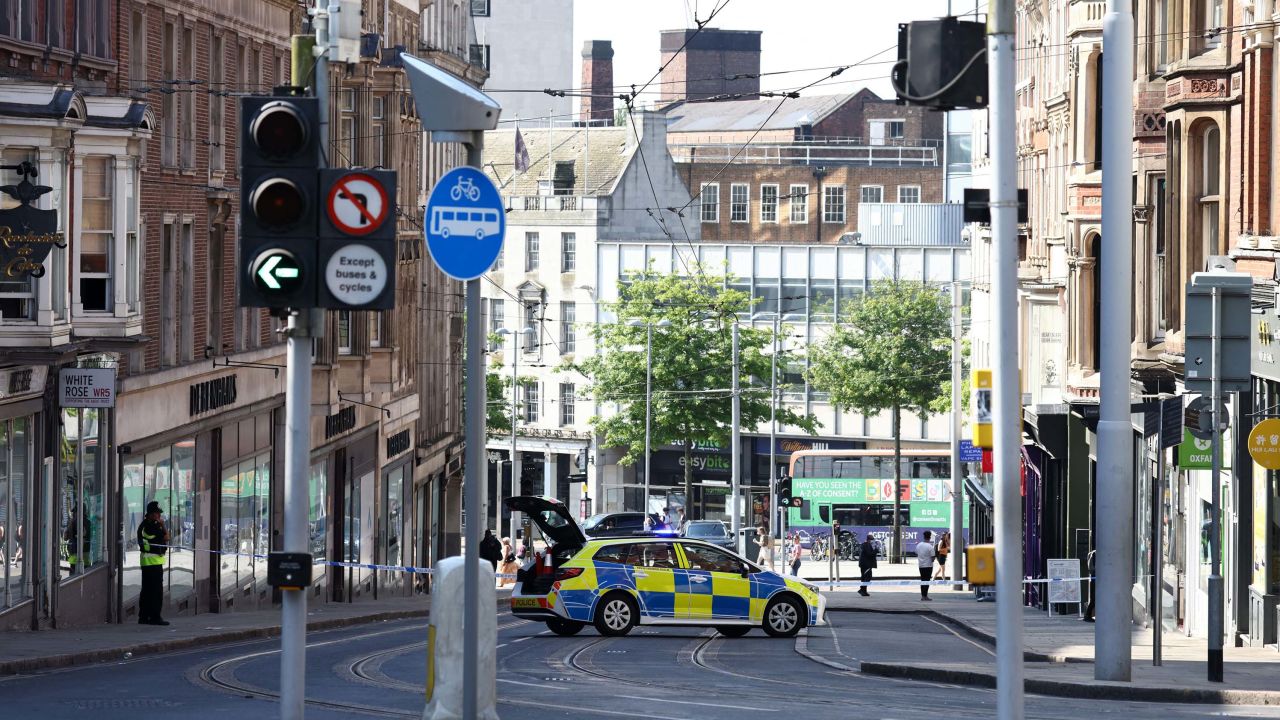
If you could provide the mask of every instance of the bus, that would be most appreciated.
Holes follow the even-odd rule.
[[[454,235],[463,236],[473,236],[478,240],[482,240],[499,232],[498,210],[483,208],[449,207],[432,207],[429,228],[431,233],[447,238]]]
[[[838,523],[842,532],[852,531],[860,542],[868,533],[888,551],[893,526],[894,454],[892,450],[804,450],[793,453],[790,460],[793,496],[803,498],[803,506],[789,508],[788,530],[793,529],[810,538],[830,536],[831,527],[822,517],[821,506],[829,506],[828,517]],[[950,476],[950,457],[947,451],[923,450],[903,450],[901,454],[900,519],[903,553],[912,552],[926,530],[933,531],[935,538],[950,530],[952,483]],[[969,526],[969,508],[966,504],[963,515],[966,534]]]

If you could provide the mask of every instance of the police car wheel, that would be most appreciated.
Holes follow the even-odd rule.
[[[773,637],[794,637],[803,625],[800,603],[793,599],[788,597],[776,599],[769,604],[766,608],[762,625],[766,633]]]
[[[616,592],[605,596],[598,605],[594,620],[595,628],[604,636],[623,636],[629,633],[638,621],[638,609],[634,601],[628,596],[620,592]]]
[[[565,636],[571,636],[575,635],[582,630],[584,624],[576,622],[560,619],[547,620],[546,624],[549,630],[558,635]]]
[[[744,636],[751,630],[751,626],[730,625],[732,626],[717,626],[716,629],[720,634],[731,638],[735,638]]]

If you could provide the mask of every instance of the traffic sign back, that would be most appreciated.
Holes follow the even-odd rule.
[[[425,216],[425,242],[432,257],[442,272],[455,279],[464,281],[478,278],[490,269],[501,251],[505,232],[505,212],[501,196],[491,180],[478,169],[465,166],[455,168],[444,175],[432,190],[427,204]]]

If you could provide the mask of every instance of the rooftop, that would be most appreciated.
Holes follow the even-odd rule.
[[[626,166],[629,155],[628,139],[633,131],[629,127],[553,128],[530,126],[519,130],[529,157],[528,168],[523,173],[514,169],[516,128],[490,131],[486,133],[483,160],[484,169],[505,196],[533,196],[539,194],[539,182],[556,180],[557,164],[573,162],[570,175],[562,165],[558,180],[569,185],[561,194],[584,196],[608,194]]]
[[[793,99],[779,100],[775,98],[762,99],[680,103],[665,111],[670,121],[667,133],[722,131],[752,131],[787,130],[816,123],[852,99],[856,93],[849,94],[806,96]]]

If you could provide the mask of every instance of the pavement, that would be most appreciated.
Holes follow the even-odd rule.
[[[1224,683],[1207,681],[1207,640],[1166,629],[1162,637],[1162,666],[1152,666],[1153,630],[1135,626],[1132,633],[1132,679],[1129,683],[1094,680],[1094,623],[1084,623],[1077,615],[1051,616],[1036,608],[1022,607],[1026,691],[1049,695],[1137,701],[1261,705],[1280,705],[1280,653],[1273,648],[1229,647],[1224,650]],[[972,591],[952,591],[949,586],[933,586],[930,591],[931,602],[920,601],[918,587],[872,587],[870,597],[859,596],[854,587],[825,591],[829,599],[829,613],[921,614],[943,623],[957,633],[994,650],[996,638],[996,602],[977,602]],[[873,675],[994,688],[996,677],[995,657],[991,654],[986,662],[860,662],[850,669]]]

